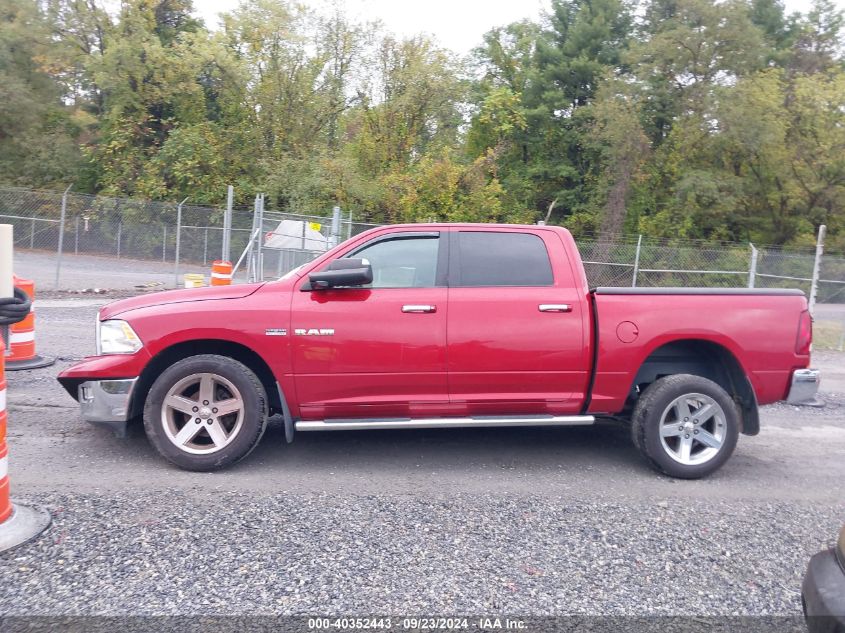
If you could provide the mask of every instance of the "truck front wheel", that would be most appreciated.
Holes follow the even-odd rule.
[[[632,438],[636,447],[655,468],[672,477],[694,479],[706,476],[720,468],[733,453],[738,439],[740,419],[736,405],[724,389],[710,379],[688,374],[678,374],[662,378],[649,385],[639,398],[632,414]]]
[[[177,362],[161,373],[150,389],[144,406],[144,426],[149,440],[162,456],[183,469],[198,471],[208,471],[220,469],[243,459],[256,447],[266,427],[268,413],[265,393],[261,382],[248,367],[231,358],[209,354],[189,357]]]

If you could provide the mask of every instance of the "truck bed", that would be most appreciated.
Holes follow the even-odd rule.
[[[677,346],[687,340],[704,354],[709,349],[723,348],[733,356],[751,383],[758,403],[765,404],[783,399],[788,391],[792,370],[809,367],[810,355],[796,353],[795,344],[801,314],[807,311],[807,302],[803,292],[795,289],[689,288],[621,288],[599,287],[591,290],[592,304],[598,350],[592,391],[587,409],[591,413],[620,411],[634,388],[637,371],[650,356],[661,353],[661,348],[671,342]]]

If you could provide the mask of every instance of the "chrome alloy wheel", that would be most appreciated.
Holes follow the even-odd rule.
[[[663,449],[674,460],[685,465],[699,465],[708,462],[718,454],[725,442],[727,430],[724,410],[712,397],[698,393],[694,393],[681,396],[672,401],[663,412],[660,422],[660,438]]]
[[[222,376],[211,373],[200,373],[190,375],[176,382],[168,391],[162,403],[161,414],[162,425],[168,439],[180,450],[193,454],[207,454],[217,452],[232,442],[242,428],[245,414],[243,398],[234,384]]]

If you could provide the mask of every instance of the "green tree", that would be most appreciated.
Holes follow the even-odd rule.
[[[492,154],[480,157],[468,165],[455,159],[447,149],[424,157],[409,170],[396,170],[386,175],[384,180],[390,220],[402,222],[428,221],[475,222],[524,222],[528,220],[527,215],[508,210],[503,203],[504,192],[495,174],[495,158]]]
[[[813,0],[810,11],[797,22],[796,29],[797,33],[793,47],[792,59],[788,63],[791,70],[805,74],[814,74],[836,66],[842,67],[843,26],[845,28],[845,14],[830,0]]]
[[[53,39],[45,54],[45,66],[53,77],[64,86],[64,99],[74,104],[77,109],[83,110],[96,117],[102,113],[103,96],[90,71],[93,60],[98,59],[105,53],[107,38],[115,26],[109,14],[96,0],[47,0],[43,3],[46,19]]]
[[[201,97],[201,90],[173,47],[173,36],[169,25],[158,24],[157,3],[146,0],[137,0],[123,5],[118,27],[108,35],[105,53],[93,65],[94,80],[103,92],[104,100],[101,137],[98,144],[91,148],[91,155],[99,170],[99,186],[107,193],[137,195],[159,193],[162,188],[148,168],[148,161],[153,158],[179,119],[201,111],[198,101]],[[166,34],[166,44],[159,35],[160,30]],[[170,23],[178,23],[177,19],[169,19]]]
[[[584,150],[589,138],[592,122],[589,108],[603,77],[609,73],[623,71],[622,54],[626,47],[631,27],[631,14],[628,6],[618,0],[554,0],[546,28],[539,29],[523,22],[491,31],[475,54],[485,76],[476,97],[476,108],[467,139],[470,155],[478,155],[493,149],[499,168],[498,176],[506,193],[509,206],[516,209],[531,209],[536,216],[544,217],[550,209],[558,220],[587,212],[591,196],[589,174],[592,169],[591,158]]]
[[[73,178],[79,158],[79,150],[75,140],[81,126],[72,118],[72,111],[62,103],[62,86],[52,77],[44,66],[50,46],[49,25],[38,5],[30,0],[0,0],[0,182],[33,186],[57,186]]]
[[[623,233],[626,228],[635,228],[638,211],[635,204],[634,214],[630,212],[632,198],[645,179],[644,169],[650,157],[650,143],[640,121],[641,105],[636,96],[629,94],[622,82],[610,78],[602,87],[592,109],[593,123],[584,144],[584,150],[593,153],[593,170],[591,186],[592,195],[588,214],[572,219],[584,229],[598,232],[603,238]]]
[[[749,15],[752,23],[759,28],[768,50],[765,53],[767,65],[782,66],[786,64],[797,34],[798,29],[794,18],[788,18],[785,14],[785,9],[782,0],[750,0]]]
[[[359,104],[351,115],[350,126],[357,128],[356,153],[364,173],[379,173],[395,165],[410,165],[431,147],[456,144],[462,119],[459,108],[464,96],[463,68],[449,52],[436,46],[432,41],[422,36],[403,40],[385,36],[381,40],[375,53],[373,77],[359,90]]]
[[[689,115],[702,116],[713,105],[714,87],[727,84],[739,77],[762,68],[765,50],[761,31],[751,22],[747,6],[739,0],[731,0],[717,4],[711,0],[653,0],[647,7],[647,17],[643,35],[631,49],[628,60],[646,95],[644,106],[645,126],[655,146],[667,139],[675,121],[680,117]]]
[[[592,102],[602,78],[609,73],[623,71],[623,53],[627,48],[631,25],[630,8],[619,0],[554,0],[549,25],[537,42],[534,65],[525,99],[526,115],[528,123],[528,150],[525,155],[526,173],[531,182],[534,193],[533,207],[543,214],[551,205],[554,217],[563,220],[569,216],[583,212],[591,195],[586,179],[591,167],[588,156],[582,149],[591,128],[591,113],[583,108]]]

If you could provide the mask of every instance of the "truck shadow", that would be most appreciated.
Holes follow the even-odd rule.
[[[601,422],[591,427],[442,429],[314,432],[299,432],[292,444],[286,444],[283,429],[279,423],[271,425],[258,448],[240,468],[250,468],[250,463],[257,461],[293,468],[320,471],[325,469],[384,470],[416,468],[460,470],[494,468],[512,468],[524,471],[536,471],[578,466],[603,468],[605,464],[633,468],[645,465],[631,443],[627,428],[615,422]]]
[[[369,490],[394,489],[409,492],[418,489],[434,492],[441,486],[493,487],[510,483],[532,491],[535,486],[578,489],[585,486],[597,489],[627,487],[637,482],[661,480],[668,485],[679,481],[655,472],[632,444],[628,427],[618,422],[603,419],[592,426],[535,428],[482,428],[309,432],[298,432],[293,443],[288,445],[280,418],[272,419],[258,447],[242,462],[211,474],[186,472],[162,459],[148,442],[141,424],[130,424],[128,437],[120,441],[101,429],[87,429],[98,436],[92,455],[111,456],[105,461],[113,463],[116,453],[122,468],[141,469],[154,477],[168,470],[171,483],[203,482],[270,490],[282,485],[289,490],[319,490],[351,486]],[[737,452],[727,467],[703,480],[705,486],[738,477],[766,478],[765,463],[750,453]],[[775,466],[776,477],[784,474]]]
[[[273,417],[259,445],[247,459],[220,472],[221,477],[229,473],[239,476],[276,477],[284,473],[320,477],[329,473],[342,472],[360,476],[430,471],[481,474],[510,470],[523,474],[568,470],[581,471],[588,470],[636,473],[653,473],[632,445],[627,427],[612,421],[600,421],[592,426],[540,428],[536,427],[304,432],[297,433],[293,443],[287,445],[281,420]],[[126,440],[107,439],[114,451],[114,441],[122,444],[120,450],[132,461],[154,462],[161,459],[147,441],[141,424],[131,424]]]

